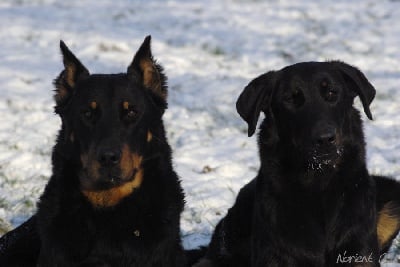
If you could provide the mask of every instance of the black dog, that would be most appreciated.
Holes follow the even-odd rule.
[[[372,119],[369,106],[375,95],[375,89],[358,69],[339,61],[298,63],[278,71],[271,71],[256,78],[244,89],[237,102],[237,111],[248,124],[248,134],[253,136],[261,110],[265,113],[258,140],[261,165],[258,176],[241,190],[234,205],[223,220],[216,226],[206,257],[195,266],[257,266],[282,267],[295,266],[299,267],[344,266],[379,266],[380,249],[386,249],[399,229],[400,215],[400,186],[395,182],[383,177],[371,177],[368,173],[365,161],[365,144],[360,114],[353,106],[353,101],[356,96],[360,97],[366,115]],[[376,196],[376,181],[381,192]],[[376,205],[380,211],[377,215]]]
[[[56,113],[60,115],[62,124],[52,155],[53,173],[39,202],[37,214],[28,222],[9,235],[2,245],[9,247],[0,260],[2,266],[37,266],[49,266],[101,266],[105,267],[136,266],[164,266],[169,267],[184,266],[185,258],[180,239],[180,215],[184,206],[184,196],[178,177],[173,169],[171,161],[171,150],[167,142],[162,120],[162,116],[167,106],[167,91],[166,80],[161,67],[154,61],[151,52],[149,35],[140,47],[126,73],[120,74],[91,74],[61,41],[61,47],[65,68],[54,82],[55,86]],[[41,244],[39,253],[34,244]]]

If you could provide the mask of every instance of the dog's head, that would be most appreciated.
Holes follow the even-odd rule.
[[[55,87],[56,113],[60,115],[62,120],[62,130],[59,138],[59,142],[65,143],[67,147],[73,147],[78,167],[77,175],[82,192],[98,205],[113,205],[141,184],[143,174],[142,165],[146,148],[153,140],[153,131],[161,122],[161,118],[167,106],[166,100],[167,94],[166,80],[161,67],[153,59],[150,47],[150,35],[144,41],[134,57],[126,73],[118,74],[90,74],[86,67],[78,60],[61,40],[60,46],[63,57],[64,69],[54,81]]]
[[[258,77],[249,83],[240,96],[237,102],[237,110],[240,115],[248,124],[248,133],[250,137],[255,131],[260,112],[264,112],[266,117],[262,125],[259,140],[261,149],[259,153],[275,153],[267,149],[263,152],[262,145],[278,145],[285,158],[290,158],[289,162],[296,162],[308,171],[322,171],[336,168],[347,146],[356,146],[361,143],[358,148],[360,157],[364,157],[362,128],[359,113],[353,106],[354,97],[358,96],[361,100],[365,112],[368,118],[373,119],[369,107],[375,95],[375,89],[358,69],[342,62],[336,61],[329,62],[312,62],[300,63],[286,67],[278,71],[272,71]]]

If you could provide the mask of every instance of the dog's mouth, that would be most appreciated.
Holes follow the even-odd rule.
[[[81,170],[78,175],[81,189],[83,191],[102,191],[123,186],[133,181],[143,166],[141,166],[143,157],[136,153],[132,153],[126,144],[123,148],[121,158],[118,163],[110,164],[105,164],[98,160],[97,160],[93,151],[86,154],[81,154]]]
[[[134,191],[141,186],[143,178],[143,168],[133,168],[129,174],[129,176],[124,176],[124,172],[120,175],[114,175],[111,173],[102,173],[103,175],[94,180],[89,179],[87,183],[82,179],[84,176],[81,177],[81,190],[83,194],[94,207],[98,208],[102,208],[111,207],[117,205],[121,200],[130,195]]]
[[[108,170],[101,168],[99,172],[101,174],[93,178],[90,174],[90,172],[84,169],[79,176],[80,180],[81,189],[87,191],[99,191],[106,190],[121,186],[127,183],[132,181],[135,177],[138,171],[137,167],[131,171],[127,177],[122,176],[121,171],[112,169]]]
[[[307,170],[312,171],[318,171],[322,172],[329,169],[332,170],[338,169],[337,168],[340,162],[341,157],[343,153],[343,148],[341,147],[337,147],[334,149],[326,150],[322,150],[314,149],[308,152],[308,160],[306,164],[307,166]]]

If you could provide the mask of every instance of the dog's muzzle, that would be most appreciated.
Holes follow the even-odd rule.
[[[316,148],[309,152],[308,155],[308,160],[307,169],[311,170],[322,171],[329,167],[335,169],[336,169],[342,155],[343,151],[342,147],[333,146],[329,149],[322,149]]]
[[[339,160],[342,154],[342,149],[340,146],[339,137],[337,129],[332,125],[328,123],[324,122],[319,122],[312,132],[311,136],[312,140],[311,149],[308,154],[308,164],[307,168],[313,170],[318,170],[322,171],[328,167],[336,168]]]

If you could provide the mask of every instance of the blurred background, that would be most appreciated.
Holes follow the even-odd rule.
[[[196,1],[174,0],[135,1],[75,0],[64,1],[52,0],[0,0],[0,234],[19,225],[35,212],[37,201],[51,173],[50,156],[60,122],[54,111],[52,80],[63,70],[58,41],[63,40],[92,73],[114,73],[125,72],[136,51],[146,35],[152,35],[153,55],[164,67],[169,79],[169,108],[164,117],[170,143],[174,151],[174,164],[186,193],[186,208],[182,216],[182,234],[185,247],[189,248],[208,243],[214,227],[234,201],[238,190],[256,175],[259,164],[255,136],[248,139],[246,125],[236,113],[235,102],[240,92],[249,81],[264,72],[302,61],[317,61],[339,59],[360,68],[378,91],[371,108],[375,121],[365,119],[368,167],[372,173],[390,175],[400,180],[400,89],[400,1],[346,0],[327,1],[285,0],[200,0]],[[390,262],[398,261],[400,242],[396,241],[386,259]]]

